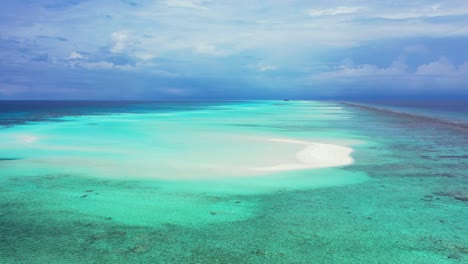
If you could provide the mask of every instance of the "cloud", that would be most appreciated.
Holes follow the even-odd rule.
[[[167,2],[166,0],[166,5],[172,7],[185,8],[192,9],[196,9],[203,10],[207,9],[206,7],[202,5],[200,1],[192,0],[168,0]]]
[[[138,6],[138,3],[134,1],[131,1],[123,0],[123,2],[130,6],[134,7]]]
[[[128,65],[118,65],[111,62],[105,61],[98,61],[96,62],[83,62],[75,65],[82,67],[83,68],[84,68],[92,70],[108,70],[112,69],[117,70],[132,70],[133,68],[132,66]]]
[[[39,39],[53,40],[65,42],[69,40],[68,39],[63,37],[56,37],[44,36],[40,35],[35,37]]]
[[[151,53],[141,52],[135,52],[135,56],[140,60],[145,61],[149,61],[155,59],[156,56],[155,55]]]
[[[416,75],[433,76],[465,76],[465,78],[468,78],[468,61],[458,67],[451,62],[451,61],[444,57],[443,57],[438,60],[426,64],[420,65],[417,69],[415,73]]]
[[[103,60],[111,62],[116,65],[117,65],[126,66],[124,65],[132,66],[136,66],[136,65],[139,61],[139,59],[135,56],[132,54],[118,53],[120,54],[111,54],[109,57],[106,53],[103,57],[102,56]]]
[[[273,71],[278,69],[278,67],[277,66],[272,64],[259,63],[257,64],[248,66],[248,68],[254,69],[261,72]]]
[[[407,53],[422,54],[426,54],[430,52],[430,49],[425,45],[419,44],[415,44],[413,45],[408,45],[403,48],[403,50]]]
[[[361,7],[357,7],[337,6],[339,7],[324,9],[312,9],[306,10],[306,14],[310,16],[318,17],[321,16],[329,16],[336,15],[351,14],[363,11],[366,8]]]
[[[334,83],[339,80],[357,83],[371,79],[380,80],[380,85],[388,87],[391,80],[413,77],[430,81],[443,78],[466,78],[461,74],[468,71],[468,55],[465,51],[468,41],[467,15],[468,5],[466,0],[439,1],[435,0],[413,1],[396,0],[392,2],[354,0],[336,5],[340,1],[286,1],[250,0],[226,1],[200,0],[121,0],[112,5],[107,1],[44,0],[40,1],[10,1],[0,8],[0,71],[6,76],[0,84],[12,83],[10,76],[20,76],[27,88],[44,78],[35,72],[47,72],[53,77],[49,87],[57,87],[70,80],[57,74],[61,69],[86,76],[77,80],[102,82],[102,87],[110,87],[109,82],[123,86],[127,84],[113,81],[120,76],[141,74],[152,78],[149,86],[161,79],[171,79],[174,83],[163,83],[162,87],[177,87],[181,89],[199,83],[207,91],[221,83],[231,83],[234,75],[239,83],[251,84],[259,89],[289,84],[314,76],[324,82]],[[390,62],[400,54],[408,57],[405,62]],[[339,63],[340,59],[350,57],[355,63]],[[43,9],[45,2],[51,8]],[[267,93],[256,92],[259,96]],[[443,56],[447,60],[437,60]],[[165,57],[170,61],[160,61]],[[244,91],[251,94],[255,91]]]
[[[79,53],[75,51],[72,51],[68,57],[65,59],[71,60],[84,59],[84,56]]]
[[[28,87],[23,86],[25,85],[11,84],[2,84],[0,87],[0,95],[7,96],[14,96],[15,94],[19,94],[23,93],[28,92]]]
[[[113,34],[112,32],[112,37],[113,45],[110,50],[113,53],[119,53],[123,51],[126,47],[126,42],[128,38],[128,35],[122,32],[114,32]]]
[[[52,3],[48,3],[43,6],[44,8],[49,9],[62,9],[70,7],[76,6],[88,0],[71,0],[63,1],[57,0],[55,1],[49,1]]]
[[[411,82],[424,80],[428,81],[429,80],[458,79],[460,81],[468,82],[468,61],[458,66],[454,64],[447,58],[443,57],[437,60],[417,66],[415,71],[409,71],[407,65],[401,57],[395,61],[388,67],[380,67],[370,64],[366,64],[354,66],[350,65],[345,66],[343,65],[339,66],[337,70],[332,71],[322,72],[312,77],[312,79],[330,80],[349,79],[373,79],[386,78],[390,77],[394,80],[406,80]]]
[[[464,15],[468,14],[468,6],[462,2],[458,1],[452,1],[451,5],[448,1],[445,3],[440,3],[425,5],[419,5],[412,8],[408,8],[401,10],[400,9],[390,12],[383,10],[375,14],[374,17],[384,18],[389,19],[405,19],[426,18],[448,16],[457,16]]]
[[[458,67],[458,73],[466,78],[468,78],[468,77],[465,77],[468,76],[468,62],[465,62],[459,66]]]
[[[90,57],[86,57],[76,52],[72,52],[70,56],[66,59],[69,61],[69,66],[73,67],[79,67],[89,69],[108,69],[132,71],[137,69],[137,65],[140,61],[138,58],[129,54],[117,53],[90,54]]]
[[[392,63],[389,67],[379,67],[375,65],[365,64],[354,66],[349,63],[339,66],[337,70],[327,72],[323,72],[318,75],[319,78],[331,78],[354,77],[365,77],[388,76],[392,76],[401,75],[406,73],[407,66],[402,58],[399,58]]]
[[[201,43],[197,44],[193,47],[195,52],[197,53],[210,55],[217,56],[225,55],[225,52],[222,51],[218,49],[215,45],[211,44],[204,43]]]
[[[45,53],[40,55],[39,55],[31,59],[31,61],[36,62],[47,62],[49,59],[49,54]]]

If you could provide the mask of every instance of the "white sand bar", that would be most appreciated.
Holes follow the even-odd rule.
[[[265,167],[258,167],[252,168],[252,170],[259,171],[267,171],[271,172],[293,170],[332,167],[343,166],[352,164],[354,160],[351,156],[353,149],[348,147],[332,144],[319,143],[287,139],[278,139],[274,138],[270,141],[303,145],[303,149],[296,153],[297,163],[291,163],[281,164]]]

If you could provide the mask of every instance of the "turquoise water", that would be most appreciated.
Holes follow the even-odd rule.
[[[9,110],[1,114],[4,125],[0,132],[0,263],[328,263],[464,263],[468,250],[467,210],[468,130],[448,124],[329,102],[311,102],[251,101],[247,102],[125,103],[106,105],[89,103],[70,106],[52,105]],[[294,162],[298,145],[271,142],[271,138],[289,139],[336,144],[353,148],[354,164],[347,166],[274,172],[260,172],[250,169],[286,162]]]

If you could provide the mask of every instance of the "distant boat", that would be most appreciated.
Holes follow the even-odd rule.
[[[290,99],[283,99],[283,101],[290,101]]]

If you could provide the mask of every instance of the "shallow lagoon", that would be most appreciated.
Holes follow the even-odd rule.
[[[0,130],[0,207],[0,258],[7,263],[79,263],[178,262],[237,263],[241,262],[276,263],[425,263],[464,263],[468,249],[467,215],[466,207],[468,159],[466,129],[435,122],[326,102],[229,102],[192,106],[188,103],[174,104],[169,108],[145,107],[144,111],[134,111],[141,105],[133,104],[121,108],[98,112],[80,109],[79,114],[40,119],[24,124],[13,124]],[[294,159],[298,146],[271,143],[265,138],[287,138],[352,146],[355,163],[349,166],[258,174],[246,169]]]

